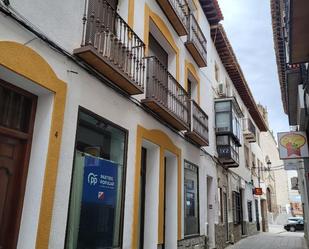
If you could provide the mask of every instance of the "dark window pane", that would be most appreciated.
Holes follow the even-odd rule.
[[[66,248],[89,249],[120,247],[120,241],[122,204],[124,169],[124,154],[126,133],[102,119],[95,117],[80,111],[77,133],[76,149],[71,192],[69,216],[67,232]]]
[[[10,89],[4,87],[0,85],[0,125],[12,129],[24,132],[28,132],[29,120],[31,115],[32,100]]]
[[[185,162],[184,178],[184,182],[185,204],[185,235],[199,234],[199,211],[198,202],[199,204],[198,197],[198,170],[197,166],[194,165],[189,163],[190,162]]]
[[[232,205],[233,209],[233,218],[234,224],[240,224],[241,211],[240,194],[241,193],[235,192],[233,191],[232,195],[233,203],[232,202],[233,206]]]
[[[248,216],[249,222],[252,222],[253,218],[252,220],[252,201],[248,201]]]

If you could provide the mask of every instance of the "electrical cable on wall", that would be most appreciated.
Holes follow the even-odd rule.
[[[166,126],[175,133],[183,139],[191,143],[195,146],[199,148],[205,155],[209,156],[214,163],[217,164],[219,163],[222,166],[220,162],[203,148],[201,148],[195,143],[190,139],[186,137],[175,129],[172,126],[160,119],[158,115],[146,107],[141,104],[137,99],[131,96],[123,90],[114,84],[108,79],[91,67],[86,64],[76,57],[67,51],[55,42],[48,38],[47,35],[42,32],[39,28],[35,27],[32,23],[9,4],[9,0],[3,0],[3,5],[0,1],[0,12],[4,13],[5,15],[10,17],[23,27],[32,33],[46,43],[50,48],[59,53],[65,56],[75,63],[102,82],[103,82],[108,86],[119,93],[125,98],[129,100],[142,109],[153,116],[157,121]]]

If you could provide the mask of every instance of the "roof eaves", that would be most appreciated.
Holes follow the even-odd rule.
[[[277,68],[279,80],[281,92],[281,97],[283,105],[284,111],[286,114],[288,113],[287,108],[287,95],[286,88],[287,90],[286,81],[286,61],[285,46],[285,42],[283,33],[282,12],[283,12],[282,7],[283,2],[280,0],[272,0],[270,1],[271,7],[272,27],[273,31],[274,49],[275,51]]]
[[[207,18],[211,26],[212,25],[217,24],[222,20],[223,20],[223,15],[218,2],[217,0],[199,0],[205,15]]]
[[[268,129],[267,125],[260,112],[259,111],[256,103],[249,87],[237,59],[223,27],[220,23],[217,25],[212,27],[211,31],[213,40],[222,62],[226,69],[234,85],[247,108],[251,116],[261,131],[267,131]]]

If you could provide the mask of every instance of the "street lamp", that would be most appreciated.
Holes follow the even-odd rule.
[[[271,164],[272,164],[270,160],[268,159],[267,163],[268,171],[270,171]]]

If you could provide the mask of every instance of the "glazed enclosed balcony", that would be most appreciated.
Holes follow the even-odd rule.
[[[81,47],[74,50],[74,54],[80,58],[89,65],[102,74],[123,90],[132,95],[143,93],[145,77],[145,67],[143,58],[144,56],[145,46],[143,42],[117,13],[113,7],[105,0],[89,0],[84,12],[82,40]]]
[[[194,100],[190,100],[190,109],[189,115],[190,129],[187,133],[186,131],[186,136],[187,136],[201,146],[208,146],[209,144],[209,139],[208,120],[208,116]]]
[[[239,148],[235,143],[234,139],[227,135],[223,135],[225,136],[217,136],[217,151],[219,160],[224,166],[229,167],[238,167],[239,165]]]
[[[187,92],[167,70],[156,57],[152,56],[145,58],[147,70],[146,90],[145,99],[142,100],[142,103],[152,110],[156,114],[166,122],[178,130],[189,130],[189,100]]]
[[[229,98],[225,98],[215,99],[215,112],[216,134],[219,135],[227,135],[234,139],[235,143],[239,146],[241,146],[241,141],[240,137],[241,131],[240,118],[243,118],[243,114],[241,109],[235,97],[227,97]]]
[[[256,142],[256,128],[250,118],[244,118],[243,121],[243,133],[244,137],[249,143],[253,143]]]
[[[161,7],[167,17],[172,25],[179,36],[183,36],[188,34],[189,13],[189,8],[188,4],[186,0],[157,0],[158,3]]]
[[[187,40],[185,44],[188,50],[199,67],[206,67],[207,63],[207,42],[205,37],[198,23],[193,14],[190,14],[188,28],[189,26],[189,33],[187,37]]]

